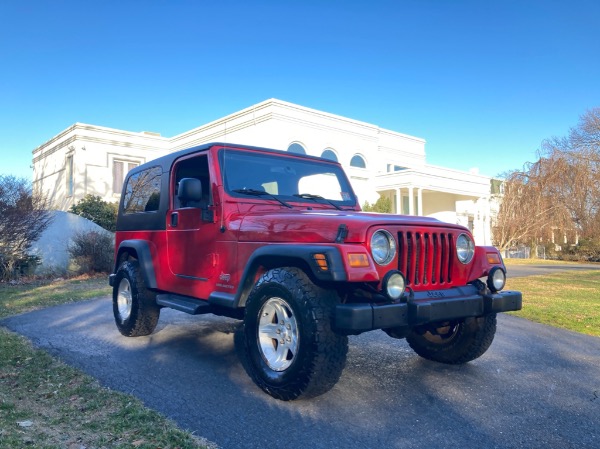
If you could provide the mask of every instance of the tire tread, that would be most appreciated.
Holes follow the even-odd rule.
[[[314,328],[314,332],[311,344],[311,352],[308,363],[303,366],[294,380],[280,385],[265,380],[256,364],[249,360],[244,365],[250,376],[257,385],[273,397],[285,401],[300,398],[310,398],[318,396],[328,391],[337,383],[345,366],[348,347],[348,340],[346,336],[336,334],[332,329],[332,316],[336,301],[335,294],[315,285],[301,269],[293,267],[270,269],[258,281],[249,297],[246,310],[252,309],[255,301],[260,301],[263,297],[261,293],[264,287],[275,284],[280,285],[287,289],[293,297],[299,300],[303,317],[298,319],[304,321],[312,321]],[[246,354],[251,350],[250,346],[253,336],[247,333],[244,339]]]
[[[495,314],[490,314],[480,317],[467,319],[463,322],[459,324],[460,328],[456,337],[446,344],[437,344],[429,341],[422,335],[417,332],[413,331],[406,337],[406,339],[411,348],[420,356],[426,359],[447,364],[464,364],[482,356],[489,348],[493,341],[495,335],[497,319]]]
[[[150,335],[156,327],[160,316],[160,308],[156,303],[155,298],[155,294],[147,288],[140,271],[138,260],[130,260],[122,263],[118,270],[115,285],[113,292],[113,309],[115,316],[115,322],[121,334],[129,337],[133,337]],[[124,322],[120,322],[117,312],[117,291],[120,280],[124,277],[127,277],[131,286],[132,302],[132,310],[129,319]]]

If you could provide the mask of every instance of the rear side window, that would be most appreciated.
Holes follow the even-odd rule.
[[[153,167],[134,174],[128,178],[124,194],[123,209],[125,214],[130,214],[144,212],[154,212],[158,210],[160,201],[160,192],[162,171],[160,167]]]

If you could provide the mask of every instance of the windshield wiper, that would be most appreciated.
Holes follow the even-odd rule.
[[[276,196],[265,191],[261,190],[242,188],[244,189],[234,189],[233,192],[247,195],[256,196],[268,196],[273,199],[277,201],[286,207],[290,208],[294,207],[290,205]]]
[[[305,199],[309,199],[314,201],[317,202],[317,200],[322,200],[329,204],[338,210],[344,210],[331,201],[319,195],[303,193],[304,194],[294,194],[293,196]]]

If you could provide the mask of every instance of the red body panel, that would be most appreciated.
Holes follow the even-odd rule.
[[[253,252],[264,245],[295,245],[302,244],[335,246],[341,252],[348,282],[379,282],[389,270],[400,270],[405,276],[409,287],[416,291],[449,289],[487,275],[492,266],[486,258],[486,252],[497,251],[493,248],[477,248],[472,262],[465,265],[459,262],[455,249],[455,241],[461,233],[471,235],[466,228],[441,222],[432,218],[384,214],[362,213],[358,205],[349,210],[337,210],[329,204],[287,201],[293,208],[288,208],[268,196],[235,198],[227,194],[223,186],[219,163],[220,146],[216,146],[203,153],[209,163],[212,221],[203,220],[199,208],[176,208],[173,199],[175,195],[175,180],[170,182],[169,207],[164,219],[166,230],[117,232],[116,241],[117,249],[122,240],[137,239],[148,241],[159,290],[205,299],[213,292],[237,293],[245,266]],[[370,238],[379,229],[386,229],[397,241],[397,256],[386,266],[378,266],[370,256]],[[368,254],[369,267],[353,268],[349,266],[347,254],[358,252]],[[335,243],[341,224],[346,227],[347,233],[341,242]],[[178,162],[170,169],[173,179]]]

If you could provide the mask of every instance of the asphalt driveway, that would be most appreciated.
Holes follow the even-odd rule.
[[[511,265],[507,266],[507,277],[509,278],[530,276],[534,275],[551,274],[562,271],[577,271],[600,270],[600,264],[555,264],[551,265],[543,264],[528,264],[526,265]]]
[[[600,448],[600,339],[532,323],[512,316],[499,316],[498,332],[491,349],[480,359],[463,366],[448,366],[426,361],[415,355],[403,340],[395,340],[378,331],[351,338],[348,363],[340,381],[332,391],[316,399],[291,402],[278,401],[261,392],[246,375],[236,353],[235,335],[240,326],[235,320],[212,316],[195,317],[164,309],[156,332],[149,337],[123,338],[114,327],[110,298],[58,306],[4,319],[0,324],[28,337],[38,346],[97,378],[108,387],[136,395],[148,405],[174,420],[182,427],[215,442],[223,448],[456,448]]]

